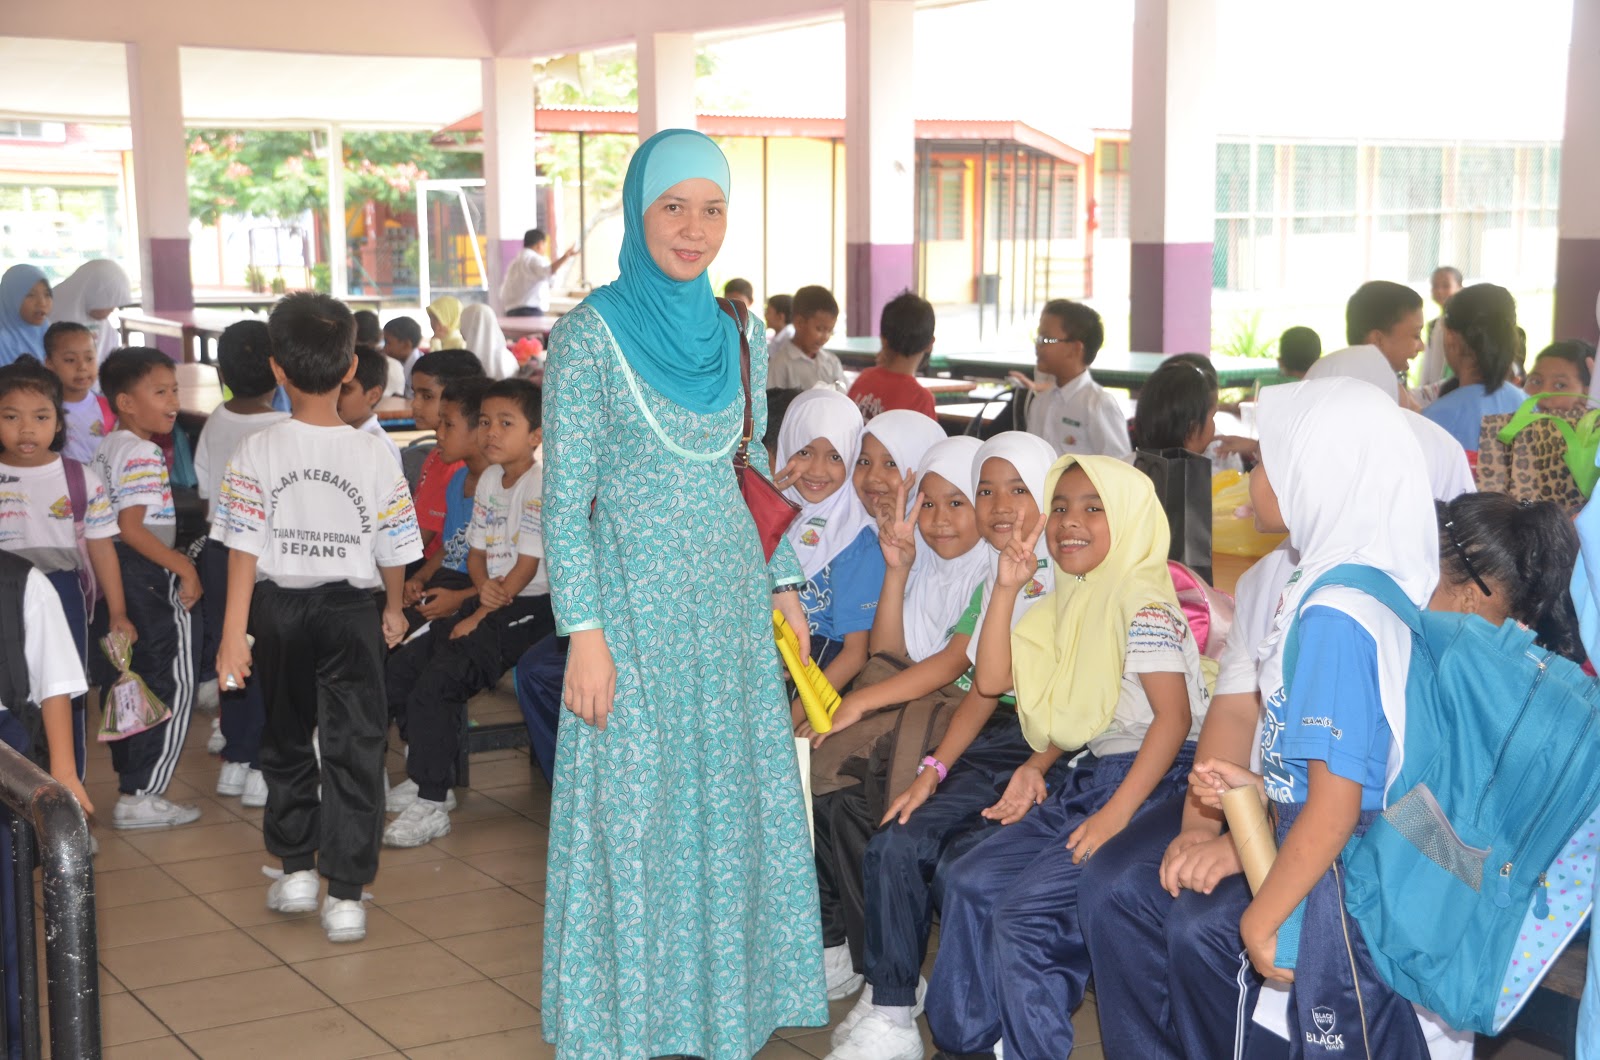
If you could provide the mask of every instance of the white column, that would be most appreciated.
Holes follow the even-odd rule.
[[[1581,0],[1573,5],[1573,20],[1567,78],[1566,114],[1560,164],[1559,219],[1555,295],[1555,338],[1594,341],[1600,336],[1597,297],[1600,293],[1600,196],[1595,195],[1595,173],[1600,170],[1600,4]]]
[[[848,335],[875,336],[882,307],[902,290],[913,286],[914,275],[916,136],[913,86],[913,0],[847,0],[844,8],[846,40],[846,280],[844,304]]]
[[[695,97],[695,37],[688,33],[652,33],[640,35],[636,40],[638,84],[638,129],[641,142],[664,128],[696,128],[697,112]]]
[[[348,295],[348,240],[346,224],[346,204],[344,186],[342,127],[333,123],[328,130],[327,194],[328,206],[328,235],[331,294],[338,299]]]
[[[194,304],[190,262],[189,206],[186,178],[187,150],[182,106],[179,46],[169,42],[127,43],[126,54],[137,223],[139,233],[143,308],[150,312],[191,310]]]
[[[1214,233],[1216,128],[1215,124],[1216,0],[1135,0],[1131,138],[1130,279],[1131,342],[1134,350],[1154,352],[1209,351],[1212,248]]]
[[[503,313],[498,289],[507,264],[521,251],[523,233],[537,225],[537,196],[535,146],[535,93],[531,59],[525,58],[494,58],[482,60],[482,84],[484,163],[490,304]]]

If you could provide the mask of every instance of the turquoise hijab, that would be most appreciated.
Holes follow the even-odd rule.
[[[711,139],[694,130],[668,129],[647,139],[632,157],[622,190],[625,228],[617,280],[592,292],[586,300],[601,314],[633,370],[667,398],[694,413],[705,414],[726,408],[740,387],[740,340],[734,323],[719,307],[707,274],[682,282],[667,277],[653,260],[644,237],[643,212],[666,191],[686,179],[711,179],[728,198],[730,177],[727,160]]]
[[[44,359],[43,336],[48,324],[30,325],[21,320],[20,311],[22,303],[36,284],[47,279],[45,273],[34,265],[21,263],[8,268],[0,280],[0,366],[11,364],[24,354],[31,354],[40,360]]]

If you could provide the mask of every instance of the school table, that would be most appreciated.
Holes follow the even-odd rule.
[[[167,311],[158,315],[141,312],[119,312],[118,321],[123,343],[128,345],[131,333],[179,338],[182,342],[184,362],[214,363],[214,342],[227,327],[239,321],[262,319],[258,314],[202,309],[185,311]]]
[[[196,307],[206,309],[233,309],[254,311],[269,310],[284,296],[270,293],[196,293],[193,298]],[[368,309],[376,311],[382,307],[384,295],[347,295],[339,300],[353,309]]]

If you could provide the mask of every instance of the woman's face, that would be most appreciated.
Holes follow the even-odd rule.
[[[654,262],[668,278],[681,282],[693,280],[702,275],[717,256],[726,234],[726,202],[723,192],[713,181],[703,178],[690,178],[671,187],[645,209],[643,220],[645,242]]]
[[[863,434],[861,449],[852,477],[852,483],[862,503],[874,518],[894,515],[898,487],[907,483],[907,475],[912,469],[899,467],[884,445],[872,433]]]
[[[923,476],[920,486],[922,497],[921,508],[916,514],[918,528],[923,538],[938,556],[947,560],[958,558],[975,547],[980,537],[974,508],[960,489],[938,474],[930,472]]]
[[[1538,404],[1542,411],[1554,412],[1585,408],[1587,404],[1586,395],[1587,388],[1583,384],[1576,365],[1562,357],[1549,356],[1538,358],[1527,378],[1526,393],[1531,394],[1550,393],[1564,395],[1543,400]]]
[[[43,324],[50,312],[53,302],[51,291],[48,282],[41,280],[32,287],[20,305],[19,315],[25,324],[36,326]]]
[[[1025,535],[1033,529],[1039,514],[1038,502],[1012,463],[999,457],[990,457],[981,466],[974,502],[980,532],[986,541],[997,550],[1003,550],[1013,537]]]

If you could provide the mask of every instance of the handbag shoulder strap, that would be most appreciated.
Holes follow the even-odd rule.
[[[748,449],[753,433],[750,350],[745,312],[742,305],[737,305],[730,299],[718,298],[720,309],[734,320],[740,341],[741,375],[744,405],[741,440],[734,458],[735,465],[741,467],[748,466]]]

